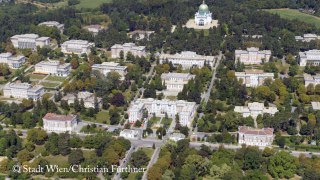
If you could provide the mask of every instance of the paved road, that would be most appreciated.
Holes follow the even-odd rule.
[[[132,147],[128,150],[124,159],[120,161],[119,169],[120,167],[121,169],[125,167],[126,167],[127,164],[130,159],[133,152],[135,151],[136,147],[132,146],[130,146]],[[120,180],[120,172],[117,172],[113,178],[113,180]]]
[[[160,151],[161,150],[159,146],[158,148],[156,148],[152,156],[150,161],[149,162],[147,167],[147,171],[145,171],[143,176],[142,179],[143,180],[147,180],[147,173],[150,168],[154,165],[159,157]]]

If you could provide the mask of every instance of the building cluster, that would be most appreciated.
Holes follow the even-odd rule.
[[[300,52],[299,53],[299,62],[300,66],[313,65],[317,66],[320,65],[320,50],[308,50],[310,51]]]
[[[91,43],[85,40],[71,40],[64,42],[61,46],[61,51],[65,54],[77,54],[75,55],[89,54],[91,50],[92,47],[94,47],[94,43]]]
[[[319,40],[320,38],[320,36],[319,36],[315,34],[305,34],[302,36],[295,36],[295,39],[296,41],[309,42],[313,40]]]
[[[39,85],[32,86],[31,84],[25,83],[9,83],[5,85],[3,89],[3,93],[4,97],[9,97],[20,98],[31,99],[35,101],[41,98],[41,97],[44,93],[44,89],[43,86]]]
[[[44,74],[48,74],[52,75],[65,77],[69,75],[71,70],[71,64],[69,63],[62,63],[59,61],[41,61],[35,65],[35,72],[33,73]]]
[[[254,118],[257,118],[258,115],[268,114],[273,115],[278,112],[278,109],[275,107],[265,107],[263,103],[254,102],[252,103],[248,103],[248,106],[235,106],[234,111],[238,113],[241,113],[243,117],[248,117],[250,116]]]
[[[169,135],[169,139],[176,142],[182,140],[186,138],[186,136],[184,134],[180,133],[173,133]]]
[[[16,35],[11,37],[11,41],[14,47],[18,49],[29,49],[36,50],[37,47],[43,48],[42,47],[50,45],[50,38],[48,37],[39,37],[39,35],[35,34],[23,34],[21,35]]]
[[[74,94],[70,93],[63,97],[62,100],[67,101],[67,102],[69,105],[74,104],[75,100],[78,99],[79,101],[83,100],[85,109],[86,108],[95,108],[95,104],[98,103],[99,107],[101,106],[101,98],[95,96],[95,94],[88,92],[78,92],[80,93]]]
[[[61,115],[53,113],[47,113],[43,118],[43,129],[49,132],[64,133],[66,132],[71,133],[76,130],[77,125],[78,121],[78,117],[75,115]]]
[[[15,69],[21,67],[26,60],[26,58],[25,57],[20,55],[21,56],[13,56],[11,52],[10,54],[9,52],[7,53],[1,53],[0,56],[0,63],[2,63],[6,64],[11,68]]]
[[[182,51],[184,52],[173,54],[161,54],[159,60],[160,64],[167,63],[165,62],[170,62],[174,65],[181,65],[183,69],[188,69],[194,66],[201,68],[206,65],[213,67],[215,59],[214,56],[209,56],[199,55],[195,53],[197,52],[186,51]]]
[[[249,47],[251,48],[247,48],[247,50],[236,50],[235,53],[235,60],[238,61],[238,60],[242,63],[246,65],[256,64],[260,64],[264,62],[269,62],[269,60],[271,56],[271,52],[272,51],[268,50],[259,51],[259,48],[253,47]]]
[[[61,33],[63,33],[64,29],[64,24],[60,24],[59,22],[55,21],[45,21],[47,22],[43,22],[38,25],[41,26],[53,27],[57,28],[60,32]]]
[[[119,73],[120,76],[123,81],[124,77],[127,73],[127,66],[120,66],[120,64],[119,63],[111,62],[104,62],[101,64],[96,64],[92,65],[92,70],[96,70],[105,75],[105,76],[110,72],[115,72]]]
[[[188,83],[188,81],[196,77],[194,76],[196,75],[192,75],[188,73],[163,73],[161,76],[162,83],[165,84],[166,88],[167,91],[172,92],[181,92],[183,89],[184,85]]]
[[[141,40],[146,38],[146,40],[149,40],[150,36],[150,35],[154,33],[154,31],[146,31],[140,30],[137,30],[130,32],[127,34],[129,38],[131,38],[135,40]]]
[[[269,128],[257,129],[245,126],[239,126],[238,131],[238,143],[241,144],[245,144],[251,146],[261,146],[263,147],[272,145],[272,143],[274,139],[274,133],[273,135],[274,130],[273,128]]]
[[[315,86],[319,84],[320,84],[320,77],[319,75],[315,75],[313,76],[309,74],[304,74],[305,87],[306,87],[310,84],[313,84]]]
[[[238,80],[242,79],[243,84],[247,85],[245,86],[248,87],[256,87],[262,85],[263,85],[264,81],[268,78],[272,80],[274,79],[274,73],[266,73],[262,70],[252,69],[248,70],[243,71],[245,72],[235,72],[235,75]]]
[[[134,56],[143,57],[141,56],[146,56],[146,50],[145,46],[138,46],[133,43],[126,43],[122,44],[116,44],[111,47],[111,54],[112,58],[120,58],[120,54],[122,51],[125,59],[127,57],[127,53],[130,52]]]
[[[147,98],[149,99],[138,99],[132,102],[128,110],[129,117],[129,121],[130,123],[134,123],[138,120],[142,120],[144,113],[148,113],[148,115],[154,115],[160,117],[162,117],[166,115],[174,119],[177,114],[179,115],[179,120],[181,125],[186,126],[190,126],[195,114],[196,110],[196,103],[194,102],[189,102],[181,100],[177,101],[172,101],[165,99],[161,100],[157,100],[152,98]]]

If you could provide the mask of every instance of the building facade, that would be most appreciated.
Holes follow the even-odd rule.
[[[95,24],[96,25],[91,25],[87,27],[87,30],[95,36],[101,31],[104,29],[101,25]]]
[[[64,29],[64,24],[60,24],[59,22],[55,21],[45,21],[47,22],[43,22],[38,25],[40,26],[55,27],[61,32],[59,33],[63,33]]]
[[[63,133],[67,132],[70,133],[76,130],[77,124],[78,123],[77,116],[75,115],[60,115],[53,113],[47,113],[43,118],[43,126],[44,130],[50,132]]]
[[[133,39],[136,40],[141,40],[147,38],[145,39],[149,40],[150,35],[154,33],[154,31],[146,31],[140,30],[137,30],[130,32],[126,35],[130,36],[128,37]]]
[[[50,44],[50,38],[48,37],[39,37],[39,35],[35,34],[23,34],[21,35],[16,35],[11,37],[11,41],[14,47],[18,49],[28,49],[37,50],[35,49],[39,46],[41,48],[45,46],[51,45]]]
[[[25,63],[26,58],[23,56],[13,56],[12,53],[1,53],[0,56],[0,63],[8,64],[9,67],[15,69],[20,68],[23,64],[24,63]]]
[[[120,58],[120,52],[122,51],[124,55],[124,59],[125,57],[126,59],[128,51],[129,52],[131,52],[133,56],[137,56],[140,57],[145,56],[147,55],[145,46],[137,46],[133,43],[124,43],[123,45],[119,44],[116,44],[111,47],[111,50],[112,58]]]
[[[48,74],[52,75],[65,77],[69,75],[71,70],[71,64],[69,63],[65,63],[61,64],[60,61],[41,61],[35,65],[35,71],[34,73],[44,74]]]
[[[196,11],[195,18],[195,24],[199,26],[204,26],[208,24],[211,24],[212,20],[212,13],[210,12],[208,7],[207,4],[206,5],[204,0],[203,2],[199,7],[199,9],[197,13]]]
[[[240,144],[244,144],[250,146],[258,146],[263,147],[272,145],[274,138],[274,133],[273,135],[274,130],[273,128],[269,128],[257,129],[245,126],[239,126],[238,131],[238,143]]]
[[[64,42],[61,46],[61,51],[65,54],[77,54],[75,55],[89,54],[91,50],[92,47],[94,47],[94,43],[91,43],[85,40],[71,40]]]
[[[265,79],[269,78],[273,80],[274,80],[274,73],[264,73],[264,71],[263,70],[259,70],[253,69],[251,70],[245,70],[245,72],[235,72],[235,75],[238,80],[242,79],[243,84],[245,84],[247,88],[248,87],[256,87],[264,84]]]
[[[9,83],[5,85],[3,89],[4,97],[9,97],[20,98],[31,99],[35,101],[41,98],[41,97],[44,93],[44,89],[43,86],[39,85],[32,86],[31,84],[25,83]]]
[[[119,63],[111,62],[104,62],[101,64],[96,64],[92,65],[92,70],[98,70],[98,71],[106,76],[109,72],[116,72],[120,74],[121,75],[121,79],[123,80],[125,75],[127,74],[127,66],[120,66],[120,64]]]
[[[101,106],[101,98],[95,96],[95,94],[88,92],[80,92],[77,94],[68,94],[61,99],[68,102],[66,103],[70,104],[68,105],[74,104],[75,101],[78,97],[79,103],[82,99],[84,102],[84,107],[87,108],[95,108],[95,97],[100,108]]]
[[[121,131],[119,135],[121,137],[123,137],[127,139],[138,139],[142,138],[140,136],[140,134],[138,130],[127,129],[125,129]]]
[[[319,36],[315,34],[305,34],[302,36],[295,36],[295,39],[296,41],[309,42],[313,40],[319,40],[320,38],[320,36]]]
[[[313,84],[314,86],[314,87],[319,84],[320,84],[320,77],[319,75],[315,75],[313,76],[309,74],[306,74],[305,72],[304,77],[305,86],[306,88],[309,84]]]
[[[308,50],[310,51],[300,52],[299,53],[299,62],[300,66],[313,65],[317,66],[320,65],[320,50]]]
[[[265,107],[263,103],[254,102],[252,103],[248,103],[248,106],[235,106],[234,111],[238,113],[241,113],[243,117],[248,117],[250,116],[254,118],[254,119],[257,118],[258,115],[262,115],[266,113],[267,114],[274,115],[279,110],[275,107]]]
[[[251,47],[249,48],[246,49],[248,50],[235,50],[235,60],[238,61],[238,60],[246,65],[256,64],[260,64],[264,62],[269,62],[269,60],[271,56],[271,52],[272,51],[268,50],[259,51],[259,48]]]
[[[164,73],[161,75],[162,83],[165,84],[167,92],[168,91],[181,92],[185,84],[187,84],[189,80],[190,80],[196,77],[194,76],[196,75],[192,75],[188,73]]]
[[[152,98],[147,98],[149,99],[138,99],[132,102],[128,110],[129,120],[130,123],[134,123],[138,120],[142,120],[144,112],[148,112],[149,117],[150,116],[154,114],[154,115],[160,117],[164,117],[166,113],[167,114],[169,118],[170,117],[174,119],[177,113],[179,116],[179,120],[181,125],[190,127],[192,121],[195,115],[196,111],[196,103],[194,102],[189,102],[181,100],[177,101],[172,101],[165,99],[161,100],[157,100]]]
[[[159,60],[160,64],[167,63],[165,62],[170,62],[174,65],[181,65],[183,69],[188,69],[194,66],[201,68],[207,64],[212,67],[213,67],[215,59],[214,56],[205,56],[196,54],[196,52],[186,51],[182,51],[184,52],[173,54],[175,55],[169,54],[161,54]]]

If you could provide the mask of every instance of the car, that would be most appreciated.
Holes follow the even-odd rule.
[[[133,146],[133,150],[135,150],[135,148],[137,147]]]

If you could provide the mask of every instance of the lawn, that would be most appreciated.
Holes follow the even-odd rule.
[[[289,9],[267,9],[269,10],[264,10],[271,13],[280,15],[281,18],[292,20],[296,20],[295,19],[300,21],[312,24],[319,28],[320,28],[320,18],[315,16],[303,13],[298,11],[299,10]]]
[[[35,74],[31,74],[29,75],[30,79],[34,79],[39,80],[43,79],[46,75]]]
[[[42,82],[41,85],[42,85],[46,88],[54,88],[60,85],[59,83],[54,83],[46,82]]]
[[[109,3],[113,0],[80,0],[80,4],[76,5],[77,8],[98,8],[101,4],[105,3]]]
[[[110,119],[109,112],[104,110],[100,111],[98,114],[97,112],[96,118],[84,116],[81,116],[81,120],[82,119],[86,121],[90,121],[99,123],[110,124]]]
[[[154,152],[154,149],[150,148],[140,148],[141,150],[145,152],[147,156],[151,159],[152,156]]]
[[[163,118],[161,122],[161,124],[164,126],[162,127],[169,128],[170,125],[172,121],[172,118],[166,118],[168,119],[164,118]]]
[[[60,155],[54,156],[51,155],[44,158],[45,159],[49,162],[50,165],[57,165],[61,167],[68,167],[68,156],[64,156]]]
[[[48,76],[50,77],[46,78],[46,80],[51,81],[56,81],[63,82],[67,77],[53,76]]]

